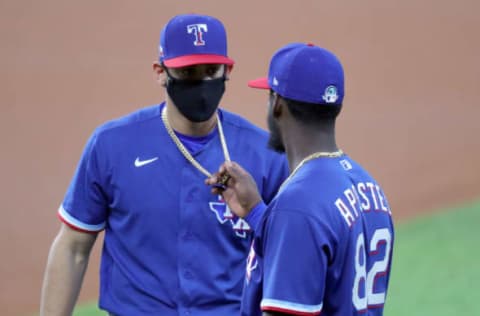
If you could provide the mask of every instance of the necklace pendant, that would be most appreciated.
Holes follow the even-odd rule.
[[[227,189],[227,184],[229,180],[232,177],[227,173],[223,173],[220,178],[218,182],[212,186],[218,189],[223,191]]]
[[[228,173],[223,173],[223,174],[220,179],[219,182],[220,184],[225,185],[226,185],[228,181],[231,177]]]

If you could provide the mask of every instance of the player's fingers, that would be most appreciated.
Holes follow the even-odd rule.
[[[222,187],[218,189],[221,192],[227,188],[225,187],[231,186],[240,180],[245,178],[248,174],[240,165],[235,162],[227,161],[222,164],[219,168],[219,171],[208,178],[204,181],[208,185],[218,185]]]
[[[222,174],[228,171],[227,170],[226,164],[230,162],[225,162],[221,164],[217,173],[218,174]]]
[[[234,179],[238,179],[244,176],[246,172],[238,163],[231,161],[223,164],[226,174],[227,173]]]
[[[213,195],[218,195],[222,194],[222,190],[220,190],[220,189],[216,187],[212,187],[211,192]]]
[[[206,178],[204,182],[206,185],[211,185],[213,180],[212,181],[212,177],[208,177],[210,178]]]
[[[218,183],[220,175],[219,173],[216,173],[214,174],[210,177],[206,179],[205,178],[205,183],[208,185],[212,185],[216,183]]]
[[[222,174],[221,174],[218,180],[218,185],[219,185],[224,189],[228,184],[229,180],[231,180],[232,179],[230,175],[226,172]]]

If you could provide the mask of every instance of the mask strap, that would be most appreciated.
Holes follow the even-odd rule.
[[[165,71],[167,75],[167,83],[173,80],[175,80],[175,78],[173,78],[168,69],[162,61],[161,64],[161,65]]]

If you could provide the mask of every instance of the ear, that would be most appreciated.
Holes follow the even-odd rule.
[[[225,72],[225,76],[228,81],[230,77],[230,73],[231,73],[233,69],[233,65],[225,65],[226,69]]]
[[[165,72],[165,70],[162,64],[161,65],[158,61],[154,61],[152,64],[153,72],[153,79],[163,86],[166,84],[166,78],[164,74]]]
[[[284,103],[282,98],[277,94],[274,94],[272,102],[272,111],[273,117],[278,119],[279,118],[282,116],[285,107],[285,103]]]

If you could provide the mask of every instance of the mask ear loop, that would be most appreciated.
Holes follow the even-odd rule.
[[[175,80],[174,79],[170,73],[168,69],[162,61],[161,64],[161,65],[165,71],[166,75],[167,73],[167,78],[166,85],[168,85],[171,81]]]
[[[227,77],[228,65],[224,64],[224,69],[222,79],[223,77],[224,81],[228,81],[230,80],[228,76]]]

